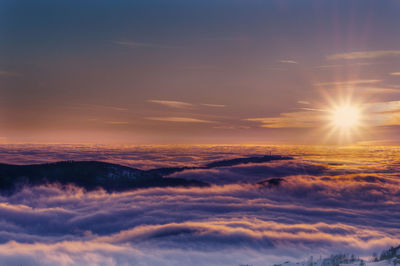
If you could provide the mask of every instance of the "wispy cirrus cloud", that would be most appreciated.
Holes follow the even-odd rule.
[[[348,60],[361,59],[371,59],[383,57],[398,56],[400,56],[400,50],[376,50],[372,51],[361,51],[353,52],[341,53],[333,54],[326,56],[326,59],[331,60],[344,59]]]
[[[194,104],[187,102],[171,100],[161,100],[149,99],[151,100],[147,100],[147,102],[154,103],[162,105],[173,108],[188,108],[195,107],[195,104]],[[202,103],[201,103],[198,105],[209,107],[217,108],[221,108],[226,107],[226,105],[220,104]]]
[[[112,43],[123,46],[125,46],[133,48],[165,48],[170,49],[183,48],[183,46],[175,46],[159,44],[151,43],[140,42],[130,41],[112,41]]]
[[[115,125],[127,125],[130,123],[126,121],[105,121],[106,124]]]
[[[309,105],[311,103],[308,101],[302,100],[298,100],[300,101],[297,101],[297,103],[305,105]]]
[[[386,93],[384,94],[396,93],[400,93],[400,89],[396,88],[378,87],[366,87],[362,88],[354,88],[352,89],[357,90],[362,93],[370,94],[374,94],[381,93],[379,94]]]
[[[154,103],[162,105],[169,107],[176,108],[186,108],[193,107],[193,104],[186,102],[170,100],[157,100],[151,99],[147,102]]]
[[[349,80],[339,81],[321,82],[316,83],[313,85],[320,86],[339,86],[354,85],[358,85],[375,84],[380,82],[383,80],[377,79],[359,79],[355,80]]]
[[[122,111],[128,111],[128,108],[117,106],[100,105],[92,104],[75,104],[77,105],[67,106],[66,107],[66,108],[73,109],[83,109],[96,111],[97,110],[103,110]]]
[[[218,104],[213,104],[203,103],[200,105],[211,107],[221,108],[226,107],[226,105]]]
[[[11,77],[16,77],[21,76],[21,74],[14,72],[7,71],[1,70],[0,71],[0,76]]]
[[[147,117],[146,119],[150,120],[159,121],[169,122],[188,123],[216,123],[215,121],[205,120],[195,118],[187,117]]]
[[[389,74],[392,76],[400,76],[400,72],[393,72]]]
[[[368,108],[371,113],[371,115],[370,119],[373,119],[373,121],[376,125],[381,126],[396,126],[400,125],[400,101],[391,101],[387,102],[378,102],[369,104]]]
[[[321,122],[320,113],[323,110],[315,109],[305,109],[307,110],[295,112],[281,113],[280,116],[273,117],[255,118],[250,118],[245,120],[255,122],[261,123],[261,127],[270,128],[310,128],[318,126]]]
[[[239,125],[240,126],[234,125],[218,125],[213,127],[214,129],[229,130],[241,130],[248,129],[251,127],[247,126]]]
[[[325,70],[326,70],[334,68],[349,67],[353,67],[368,66],[373,65],[376,63],[368,62],[354,62],[356,63],[348,64],[335,64],[323,65],[315,67],[318,69]]]
[[[277,62],[281,63],[292,64],[300,64],[296,61],[292,60],[280,60]]]
[[[269,67],[265,68],[265,70],[272,71],[286,71],[288,70],[284,68],[274,67]]]

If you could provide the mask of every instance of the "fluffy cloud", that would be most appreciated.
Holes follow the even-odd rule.
[[[236,265],[241,264],[268,265],[288,259],[298,260],[311,255],[325,255],[343,251],[369,255],[374,251],[398,244],[400,216],[398,205],[400,201],[400,187],[397,157],[392,155],[399,151],[389,148],[329,149],[297,147],[267,147],[274,152],[290,153],[295,156],[295,160],[282,161],[198,170],[187,170],[173,175],[185,178],[204,180],[214,184],[206,188],[153,188],[110,194],[101,190],[88,192],[73,186],[63,187],[55,185],[48,186],[26,187],[14,194],[0,196],[0,264],[9,265],[178,265]],[[155,161],[188,165],[194,160],[198,164],[215,159],[236,157],[240,154],[252,155],[265,152],[266,147],[221,147],[183,148],[138,147],[124,151],[112,149],[104,150],[102,158],[132,155],[148,159],[150,166]],[[36,154],[48,159],[61,157],[60,151],[53,153],[39,149],[26,153],[27,158]],[[284,180],[278,185],[269,185],[260,181],[278,177]],[[82,157],[92,156],[89,149],[80,147]],[[14,156],[13,150],[25,150],[20,147],[8,148],[9,156]],[[1,154],[6,154],[4,146]],[[134,156],[124,162],[130,162]]]

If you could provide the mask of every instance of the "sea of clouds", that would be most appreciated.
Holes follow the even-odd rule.
[[[2,145],[0,149],[2,162],[23,164],[65,160],[101,160],[144,169],[168,166],[196,166],[220,159],[259,155],[266,153],[292,155],[295,159],[257,164],[249,164],[209,169],[184,170],[171,176],[199,180],[210,183],[211,187],[199,188],[152,188],[116,193],[108,193],[102,190],[88,192],[73,186],[62,187],[57,185],[26,187],[11,195],[0,195],[0,265],[244,265],[270,265],[287,261],[297,261],[306,259],[310,256],[325,256],[335,253],[342,252],[366,255],[400,244],[400,149],[389,147],[365,147],[339,148],[275,146],[271,147],[249,146],[159,146],[121,147],[58,145]],[[283,178],[278,184],[266,182],[272,178]]]

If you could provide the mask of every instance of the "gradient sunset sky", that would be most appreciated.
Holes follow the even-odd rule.
[[[0,0],[0,142],[73,142],[142,144],[177,143],[330,143],[339,141],[341,133],[330,128],[328,114],[334,106],[345,103],[357,106],[362,112],[360,126],[346,137],[345,142],[396,143],[400,126],[400,2],[396,0],[301,0],[212,0],[194,1],[182,0],[108,1]]]

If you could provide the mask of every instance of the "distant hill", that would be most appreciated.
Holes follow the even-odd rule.
[[[207,164],[205,166],[193,167],[171,167],[152,169],[147,172],[156,173],[164,176],[172,174],[176,172],[180,172],[185,170],[194,169],[210,169],[220,167],[226,167],[244,164],[255,163],[263,163],[272,161],[277,160],[291,160],[294,158],[290,157],[277,155],[267,155],[263,156],[245,157],[240,158],[236,158],[232,159],[215,161]]]
[[[204,168],[210,168],[221,167],[232,166],[242,164],[257,163],[261,163],[268,162],[276,160],[289,160],[293,159],[292,157],[288,157],[277,155],[266,155],[261,157],[259,156],[253,157],[237,158],[212,162],[206,165]]]
[[[120,191],[138,188],[175,186],[209,186],[204,182],[179,178],[165,178],[158,174],[124,166],[104,162],[90,161],[68,161],[62,162],[28,165],[20,165],[0,164],[0,190],[5,191],[13,191],[23,185],[38,185],[52,183],[58,183],[63,185],[72,184],[90,190],[98,188],[102,188],[108,191]]]

